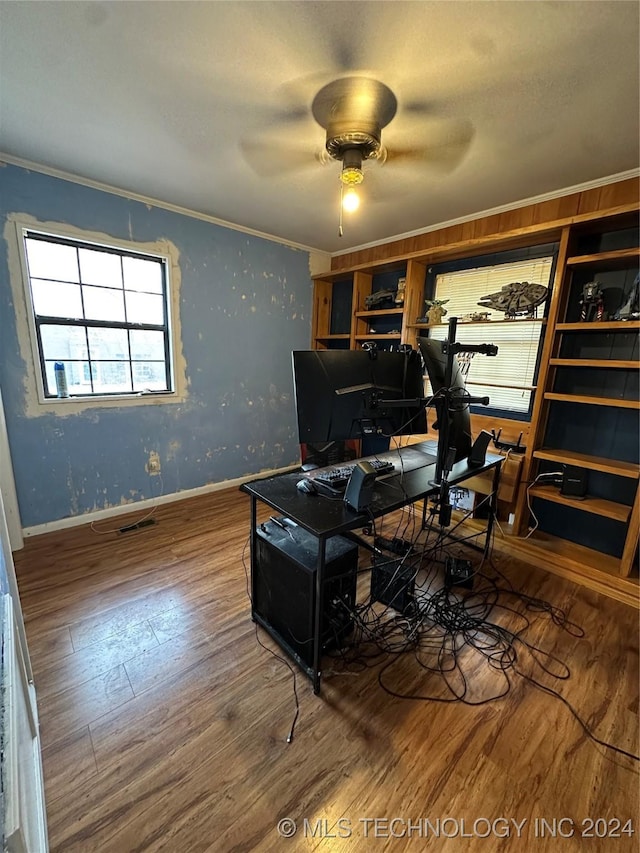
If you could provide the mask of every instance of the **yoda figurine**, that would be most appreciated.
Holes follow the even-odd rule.
[[[425,303],[428,309],[427,314],[428,324],[438,324],[442,322],[443,317],[447,314],[447,310],[443,306],[449,301],[448,299],[442,300],[433,299],[435,300],[425,300]]]

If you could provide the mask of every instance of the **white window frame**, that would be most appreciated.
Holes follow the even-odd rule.
[[[176,357],[178,341],[176,309],[177,302],[172,280],[172,272],[175,268],[175,260],[168,251],[159,250],[156,246],[128,241],[49,223],[33,223],[16,220],[16,232],[32,359],[38,401],[40,405],[65,406],[82,409],[97,405],[137,403],[143,402],[156,403],[162,401],[173,402],[184,399],[184,392],[180,389],[184,382],[176,366],[178,362]],[[162,262],[164,268],[165,284],[164,295],[168,337],[167,364],[170,380],[170,389],[111,393],[107,394],[75,395],[67,397],[47,396],[46,391],[46,381],[43,373],[32,294],[25,240],[29,233],[36,234],[82,245],[156,259]]]
[[[476,396],[487,394],[491,400],[489,407],[481,409],[481,413],[499,412],[502,417],[529,420],[534,397],[540,348],[544,337],[544,325],[542,321],[545,303],[539,306],[536,319],[520,317],[508,321],[498,309],[484,309],[477,304],[477,299],[500,290],[502,285],[514,281],[530,280],[548,286],[550,295],[555,265],[555,253],[550,250],[538,255],[509,260],[496,258],[484,263],[482,258],[471,259],[465,268],[445,272],[434,269],[434,299],[448,299],[446,306],[448,315],[460,318],[469,313],[489,311],[491,318],[488,322],[459,323],[456,335],[457,341],[468,344],[495,343],[499,346],[498,357],[474,356],[465,369],[468,392]],[[522,342],[522,354],[526,356],[524,363],[513,361],[514,371],[521,374],[512,380],[505,378],[503,368],[496,372],[502,340],[503,348],[516,343],[518,337]],[[474,277],[483,282],[483,292],[475,295],[470,299],[464,292],[464,283]],[[526,266],[531,270],[536,266],[548,269],[547,281],[538,281],[537,277],[527,278]],[[429,334],[438,339],[446,339],[448,330],[444,327],[431,329]],[[523,401],[519,406],[515,401],[519,395]],[[460,293],[462,300],[456,301],[456,292]]]

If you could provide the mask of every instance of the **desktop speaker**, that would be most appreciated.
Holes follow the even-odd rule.
[[[313,628],[315,612],[318,539],[291,522],[285,524],[291,535],[271,522],[267,522],[257,529],[253,584],[253,612],[255,617],[282,646],[309,667],[313,666]],[[352,615],[355,606],[358,553],[357,545],[338,535],[327,540],[325,555],[325,580],[321,621],[321,644],[324,651],[340,647],[353,628]]]
[[[367,509],[373,498],[373,491],[376,478],[376,472],[373,466],[367,461],[361,461],[355,464],[345,490],[344,501],[349,507],[358,512],[361,512]]]
[[[493,437],[488,431],[482,430],[476,439],[472,447],[467,461],[470,467],[478,467],[484,465],[486,458],[486,451]]]

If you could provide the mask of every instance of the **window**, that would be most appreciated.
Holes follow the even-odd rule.
[[[537,371],[538,354],[542,328],[541,318],[544,311],[544,304],[538,308],[539,317],[531,320],[523,318],[506,320],[502,312],[483,308],[477,304],[481,298],[500,290],[504,285],[514,282],[531,282],[549,287],[555,258],[552,253],[544,257],[528,258],[505,263],[476,264],[470,268],[439,272],[435,270],[434,298],[447,301],[448,317],[458,317],[489,310],[491,323],[469,323],[459,326],[456,339],[466,344],[492,343],[498,345],[499,351],[496,357],[477,355],[464,364],[464,354],[458,356],[466,373],[466,382],[469,392],[475,396],[488,395],[491,400],[490,409],[502,412],[507,416],[526,416],[530,410],[532,391]],[[434,338],[446,339],[446,328],[431,329]]]
[[[48,234],[25,228],[23,234],[30,304],[45,399],[61,396],[65,382],[69,397],[82,398],[168,392],[173,390],[167,263],[165,257]]]

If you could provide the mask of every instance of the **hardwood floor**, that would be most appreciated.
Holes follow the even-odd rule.
[[[51,851],[117,853],[140,851],[356,851],[380,850],[495,851],[624,851],[637,849],[638,763],[590,741],[565,704],[512,671],[509,695],[484,705],[410,700],[392,697],[378,684],[378,675],[394,691],[446,696],[440,677],[420,666],[413,654],[406,654],[381,674],[382,663],[358,669],[327,661],[321,697],[316,697],[304,675],[297,678],[300,713],[292,743],[285,742],[296,713],[290,669],[259,645],[251,618],[242,558],[248,535],[249,501],[236,490],[159,507],[156,525],[121,535],[80,528],[30,539],[15,559],[39,701]],[[582,638],[566,632],[545,613],[529,612],[530,626],[522,636],[568,665],[570,677],[561,681],[546,676],[521,641],[517,669],[558,690],[599,738],[638,754],[638,611],[551,575],[496,555],[495,564],[519,590],[563,608],[586,633]],[[476,652],[464,651],[468,696],[478,699],[501,690],[505,677]],[[276,825],[287,817],[298,823],[294,837],[281,837]],[[523,619],[503,609],[501,618],[519,631]],[[517,609],[517,597],[503,595],[502,602]],[[634,836],[619,831],[632,819]],[[263,644],[276,648],[260,629]]]

